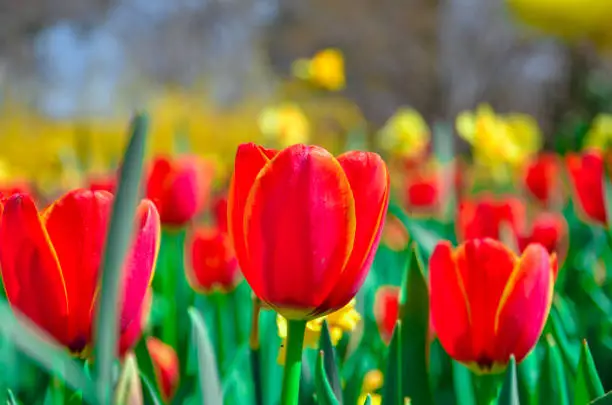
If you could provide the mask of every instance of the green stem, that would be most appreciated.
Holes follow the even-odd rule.
[[[281,398],[281,405],[297,405],[299,398],[299,390],[301,373],[303,344],[306,322],[302,320],[288,320],[288,331],[286,345],[287,344]]]
[[[261,376],[260,353],[259,321],[259,317],[261,309],[261,301],[255,296],[253,296],[252,303],[253,303],[251,331],[249,342],[251,358],[251,368],[253,380],[255,399],[255,405],[263,405],[262,379]]]
[[[215,332],[217,339],[217,360],[219,368],[220,375],[223,376],[224,366],[225,361],[226,349],[224,339],[225,339],[224,332],[223,324],[224,318],[224,312],[226,305],[226,296],[222,293],[215,293],[212,298],[214,302],[214,312]]]
[[[477,405],[494,405],[496,402],[499,393],[500,383],[501,382],[498,375],[488,374],[484,374],[482,375],[477,375],[473,378]]]
[[[241,308],[240,296],[238,292],[238,286],[231,292],[231,303],[235,334],[235,338],[238,346],[240,346],[245,339],[243,332],[241,311],[245,308]]]

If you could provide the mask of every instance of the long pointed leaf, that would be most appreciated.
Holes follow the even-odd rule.
[[[317,398],[320,405],[340,405],[336,397],[332,387],[327,377],[327,376],[324,364],[325,362],[325,355],[322,349],[318,354],[316,362],[315,382]]]
[[[558,405],[568,405],[569,401],[566,388],[564,373],[564,367],[558,347],[556,343],[551,335],[547,335],[545,341],[545,353],[539,381],[539,403],[548,403]]]
[[[476,398],[473,386],[474,386],[473,381],[472,374],[468,368],[461,364],[453,360],[452,366],[453,370],[453,382],[455,394],[458,404],[465,405],[476,405]]]
[[[121,375],[115,391],[115,397],[114,404],[119,405],[142,405],[144,401],[143,402],[142,388],[137,363],[133,354],[128,354],[124,360]]]
[[[581,346],[581,353],[577,371],[577,373],[574,396],[574,404],[585,404],[598,398],[604,395],[604,390],[587,343],[584,339]]]
[[[117,352],[118,328],[118,321],[121,308],[118,304],[120,300],[119,291],[123,266],[129,247],[135,225],[134,219],[138,202],[140,197],[140,185],[143,169],[146,136],[148,121],[145,115],[139,114],[134,117],[131,127],[131,137],[125,153],[120,173],[117,193],[113,204],[113,208],[102,265],[100,295],[96,317],[96,332],[95,347],[97,391],[104,405],[110,403],[112,384],[112,368]]]
[[[408,261],[402,284],[400,299],[400,318],[403,326],[402,335],[402,348],[403,364],[402,375],[403,397],[410,397],[415,404],[428,405],[434,403],[430,387],[428,367],[429,339],[429,295],[427,283],[423,270],[423,264],[417,246],[414,242],[410,249]]]
[[[339,404],[342,404],[342,391],[336,358],[335,350],[332,343],[327,322],[324,319],[319,342],[319,350],[323,351],[324,355],[323,357],[326,375],[336,398]]]
[[[516,365],[516,361],[513,355],[508,366],[498,401],[498,405],[520,405],[520,402],[518,388],[518,383]]]
[[[198,403],[204,405],[212,405],[223,404],[223,398],[222,389],[217,370],[215,354],[208,333],[205,323],[200,314],[195,308],[189,308],[188,313],[192,323],[192,341],[195,346],[198,366],[198,372],[199,376],[198,380],[197,389],[199,392],[200,399]]]
[[[385,375],[385,379],[383,388],[382,405],[403,405],[402,392],[402,388],[404,381],[402,377],[402,349],[401,345],[402,327],[402,322],[398,320],[395,327],[388,351],[387,362],[387,367]]]

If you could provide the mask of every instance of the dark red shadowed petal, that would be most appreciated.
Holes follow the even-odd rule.
[[[530,193],[538,200],[543,203],[547,203],[550,199],[555,187],[560,184],[558,177],[560,174],[559,163],[556,154],[545,153],[537,157],[537,159],[530,163],[525,170],[525,184]]]
[[[30,197],[24,194],[17,194],[5,200],[0,229],[0,265],[5,291],[10,304],[52,335],[56,340],[67,346],[71,344],[68,333],[68,305],[65,285],[59,262],[48,235],[41,222],[36,206]]]
[[[348,179],[337,160],[323,148],[314,146],[294,145],[282,151],[261,170],[249,195],[244,216],[246,240],[247,271],[242,271],[250,285],[261,283],[260,298],[279,308],[279,312],[291,319],[290,309],[305,310],[314,310],[321,305],[338,281],[353,249],[355,233],[355,202]],[[361,265],[363,257],[355,263]]]
[[[607,218],[603,190],[604,159],[601,153],[597,151],[591,151],[578,155],[567,155],[567,165],[575,196],[578,200],[580,206],[587,217],[600,224],[607,224]]]
[[[499,363],[506,364],[513,353],[519,363],[528,354],[535,345],[542,331],[549,313],[553,294],[556,262],[541,245],[534,244],[527,247],[505,289],[497,311],[495,323],[495,331],[494,360]]]
[[[461,362],[473,361],[474,355],[472,348],[472,341],[470,311],[466,289],[460,272],[451,246],[449,242],[444,241],[439,243],[434,250],[430,259],[429,267],[430,289],[430,315],[433,328],[445,351],[452,357]]]
[[[342,308],[353,298],[363,283],[368,273],[382,233],[383,223],[388,208],[389,192],[389,177],[386,165],[378,154],[367,152],[348,152],[338,157],[338,161],[342,167],[349,181],[355,203],[356,226],[353,246],[350,258],[345,267],[337,284],[333,289],[329,296],[317,311],[319,314]]]
[[[43,221],[60,263],[66,287],[70,317],[69,333],[74,345],[85,344],[91,340],[91,331],[92,321],[90,311],[99,278],[99,270],[107,232],[113,198],[110,193],[103,191],[93,191],[85,189],[77,189],[66,194],[45,210],[43,214]],[[71,347],[75,351],[80,352],[84,347]]]
[[[249,261],[246,251],[244,224],[244,217],[246,201],[257,176],[266,163],[279,152],[273,150],[269,150],[252,143],[239,145],[237,152],[235,162],[235,168],[231,182],[228,199],[228,228],[230,237],[233,245],[242,271],[256,295],[262,297],[263,283],[262,275],[255,273],[250,270]]]
[[[400,288],[396,286],[382,286],[376,291],[374,306],[374,313],[381,336],[386,342],[390,342],[399,313],[399,304]]]
[[[164,208],[165,196],[171,180],[170,178],[173,169],[171,160],[168,157],[158,156],[151,164],[147,178],[146,189],[146,196],[155,203],[159,212],[163,212]]]

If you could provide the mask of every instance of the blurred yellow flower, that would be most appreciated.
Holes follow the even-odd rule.
[[[342,90],[345,86],[345,75],[344,58],[343,54],[339,49],[333,48],[328,48],[318,52],[310,59],[299,59],[294,62],[292,66],[292,71],[295,76],[301,79],[310,81],[314,84],[331,91]]]
[[[430,130],[424,119],[419,112],[411,108],[403,107],[397,110],[393,116],[391,116],[380,131],[380,140],[382,148],[404,157],[414,157],[422,155],[428,146],[430,139]]]
[[[612,146],[612,114],[599,114],[593,121],[589,131],[585,137],[584,146],[588,148],[606,149]]]
[[[363,404],[366,399],[368,394],[370,394],[373,405],[378,405],[382,403],[382,395],[375,393],[383,387],[384,379],[383,373],[379,370],[374,369],[367,372],[364,377],[361,390],[361,394],[358,401],[358,404]]]
[[[353,299],[343,308],[326,316],[321,317],[307,322],[304,337],[304,347],[309,348],[317,348],[324,320],[326,320],[329,328],[331,340],[335,347],[342,337],[344,332],[350,332],[354,330],[361,319],[360,314],[356,311],[355,306],[356,301]],[[277,321],[278,333],[282,341],[277,360],[280,364],[284,364],[285,358],[287,331],[287,322],[285,318],[277,314]]]
[[[612,1],[607,0],[506,0],[509,7],[516,17],[525,23],[545,33],[553,35],[570,40],[590,39],[602,45],[612,38],[612,27],[610,20],[612,13]]]
[[[302,110],[298,105],[291,103],[286,103],[279,106],[265,108],[258,117],[258,123],[260,130],[266,139],[272,143],[275,147],[284,148],[295,144],[304,143],[308,143],[310,130],[310,125],[308,120]]]
[[[456,127],[458,134],[472,146],[476,164],[491,170],[494,174],[503,173],[507,168],[516,169],[520,167],[542,147],[542,136],[537,123],[533,117],[524,114],[497,115],[489,105],[483,104],[478,107],[475,112],[469,111],[463,112],[458,115],[456,121]]]

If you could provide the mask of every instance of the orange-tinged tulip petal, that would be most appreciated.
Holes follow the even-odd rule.
[[[0,267],[7,298],[13,308],[17,308],[34,322],[48,332],[61,343],[70,346],[73,342],[69,341],[68,326],[68,304],[65,284],[57,256],[34,203],[28,195],[16,194],[5,200],[0,229]]]
[[[147,339],[147,347],[149,351],[158,385],[160,389],[160,393],[165,403],[169,403],[175,394],[179,384],[179,360],[177,355],[172,347],[155,338],[151,337]]]
[[[352,191],[355,203],[356,228],[352,253],[338,282],[324,305],[323,309],[343,307],[353,298],[363,283],[373,260],[381,235],[388,204],[390,185],[386,166],[378,154],[365,152],[348,152],[338,157],[338,161],[346,174]]]
[[[82,350],[91,337],[91,318],[90,309],[98,281],[98,272],[101,262],[112,205],[112,196],[109,192],[100,191],[94,192],[84,189],[66,194],[44,211],[43,216],[44,225],[57,255],[65,282],[68,298],[70,317],[69,333],[72,344],[71,349],[77,352]]]
[[[262,296],[263,281],[258,273],[251,271],[248,265],[248,259],[246,248],[244,229],[244,215],[247,198],[256,178],[263,167],[277,152],[273,150],[269,150],[255,144],[251,143],[240,145],[237,150],[235,168],[231,182],[228,200],[228,228],[231,240],[243,273],[248,280],[251,287],[257,296]]]
[[[355,202],[349,181],[337,160],[323,148],[314,146],[294,145],[282,151],[266,164],[257,177],[248,197],[244,217],[245,238],[249,272],[269,277],[263,286],[264,295],[269,303],[288,319],[304,316],[304,310],[314,311],[327,297],[340,277],[352,251],[355,237]],[[298,309],[299,314],[291,313],[292,308]],[[250,277],[244,272],[248,281]]]
[[[551,258],[548,253],[541,245],[535,244],[527,246],[503,293],[495,322],[495,332],[497,336],[494,361],[501,363],[506,363],[513,353],[519,363],[528,354],[535,345],[544,327],[551,305],[557,268],[555,259],[551,262]],[[526,315],[530,321],[525,322]]]
[[[459,246],[454,252],[448,241],[438,244],[430,260],[431,317],[437,335],[443,347],[452,357],[479,372],[499,372],[508,362],[512,353],[520,362],[535,344],[541,332],[549,312],[557,266],[555,255],[551,257],[543,246],[537,244],[529,245],[520,259],[500,242],[489,239],[476,239]]]

